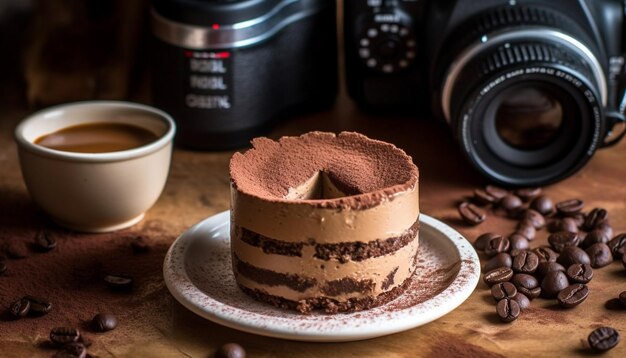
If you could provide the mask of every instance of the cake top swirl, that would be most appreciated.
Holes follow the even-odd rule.
[[[312,132],[299,136],[283,137],[276,141],[263,137],[252,140],[252,148],[242,153],[235,153],[230,162],[231,183],[239,192],[270,201],[290,201],[310,204],[323,207],[368,207],[379,203],[384,197],[388,198],[399,192],[412,188],[417,184],[418,170],[411,158],[402,150],[389,143],[371,139],[361,134],[352,132],[342,132],[338,134],[323,132]],[[290,197],[294,190],[321,173],[324,174],[342,195],[333,197],[297,198]]]

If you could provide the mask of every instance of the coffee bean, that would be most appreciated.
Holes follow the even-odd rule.
[[[522,221],[526,221],[530,222],[535,229],[540,229],[546,226],[546,221],[543,215],[537,211],[533,209],[526,209],[521,218]]]
[[[511,267],[512,263],[512,259],[510,255],[506,253],[499,253],[493,257],[485,264],[483,268],[483,272],[487,272],[500,267]]]
[[[518,291],[516,295],[512,299],[517,302],[521,310],[525,310],[529,308],[530,308],[530,301],[528,297]]]
[[[46,231],[42,230],[37,233],[35,237],[34,244],[34,248],[38,251],[43,252],[47,252],[55,248],[57,244],[55,239]]]
[[[227,343],[219,348],[215,353],[215,358],[246,358],[246,353],[243,347],[238,344],[234,343]]]
[[[117,318],[111,314],[99,313],[94,316],[91,322],[91,326],[94,331],[99,332],[104,332],[112,330],[116,328],[118,323]]]
[[[495,256],[496,254],[508,251],[510,244],[508,239],[501,236],[497,236],[488,241],[484,251],[486,255],[490,256]]]
[[[514,272],[523,273],[532,273],[536,270],[539,263],[539,259],[537,255],[531,252],[521,252],[521,253],[513,257],[513,262],[511,266]]]
[[[559,255],[556,252],[549,248],[545,247],[539,247],[532,250],[531,251],[536,254],[539,259],[540,262],[556,262]]]
[[[104,282],[110,289],[119,291],[123,291],[130,290],[133,285],[133,281],[132,277],[125,275],[113,275],[109,274],[104,277]]]
[[[496,311],[501,321],[506,322],[511,322],[519,317],[521,309],[517,301],[510,299],[506,298],[501,300],[497,304]]]
[[[626,233],[622,233],[617,235],[608,242],[608,245],[615,259],[618,259],[622,257],[624,252],[626,249]]]
[[[571,308],[576,306],[583,302],[588,297],[589,293],[589,288],[584,284],[577,283],[569,286],[560,291],[557,296],[557,300],[560,306],[566,308]]]
[[[588,254],[583,250],[577,247],[573,246],[569,246],[564,248],[561,252],[557,261],[559,263],[565,267],[569,267],[570,265],[578,263],[581,264],[590,264],[591,262]]]
[[[541,194],[542,189],[540,188],[521,188],[514,191],[515,196],[516,195],[525,202],[527,202],[539,195]]]
[[[565,247],[569,247],[573,246],[574,247],[578,246],[580,239],[578,234],[570,232],[565,231],[561,231],[552,234],[548,237],[548,241],[550,245],[555,251],[560,253]]]
[[[545,276],[542,281],[541,286],[541,295],[546,298],[555,298],[560,291],[569,285],[567,277],[562,271],[549,271]]]
[[[495,284],[508,281],[513,277],[513,272],[511,268],[505,267],[501,267],[492,270],[485,273],[483,277],[483,281],[490,287]]]
[[[50,311],[52,307],[52,303],[42,298],[28,295],[23,298],[30,302],[30,306],[29,313],[31,315],[37,316],[41,316],[46,314]]]
[[[626,291],[624,291],[619,294],[619,300],[622,305],[622,306],[626,307]]]
[[[506,195],[500,199],[499,204],[500,207],[507,211],[512,211],[517,209],[521,207],[523,204],[522,200],[518,197],[512,194],[508,194]]]
[[[53,357],[56,358],[83,358],[87,357],[87,351],[86,347],[82,344],[77,342],[72,342],[64,345],[62,350],[56,353]]]
[[[510,193],[506,190],[502,188],[492,185],[487,185],[485,188],[485,192],[491,196],[499,200],[505,197],[505,196],[509,194]]]
[[[515,232],[522,235],[531,242],[536,236],[536,230],[532,223],[526,220],[522,221],[520,221]]]
[[[561,219],[555,219],[551,221],[548,225],[548,232],[555,233],[560,231],[564,231],[574,233],[578,233],[579,229],[578,228],[578,224],[575,219],[570,217],[568,217]]]
[[[556,262],[549,262],[545,261],[539,263],[537,269],[534,273],[534,274],[538,279],[542,279],[548,271],[561,271],[565,272],[566,270],[562,265]]]
[[[552,214],[555,210],[554,205],[552,201],[548,196],[544,195],[540,195],[533,199],[530,204],[530,208],[536,211],[545,216]]]
[[[610,237],[606,236],[601,230],[597,229],[595,229],[588,233],[585,237],[580,244],[580,247],[586,249],[595,244],[600,243],[605,244],[609,241]]]
[[[600,327],[591,332],[591,333],[588,337],[588,342],[591,348],[598,351],[605,351],[609,350],[613,348],[618,344],[620,340],[620,336],[618,332],[613,328],[609,327]]]
[[[467,202],[463,202],[458,206],[458,211],[462,219],[467,223],[471,225],[477,225],[483,222],[486,218],[485,212],[480,209],[475,205]]]
[[[578,213],[582,210],[584,206],[584,202],[579,199],[570,199],[568,200],[562,201],[556,204],[555,207],[558,213],[563,216],[568,217],[573,216]]]
[[[501,235],[493,233],[488,233],[481,234],[474,242],[474,246],[477,250],[482,251],[484,251],[486,247],[488,242],[492,239],[496,237],[500,237]]]
[[[566,274],[570,281],[577,283],[582,283],[586,284],[586,283],[590,282],[593,277],[593,270],[590,264],[573,264],[568,267]]]
[[[510,249],[509,252],[509,256],[510,254],[512,258],[513,257],[523,252],[530,251],[526,249],[520,249],[514,248],[516,249]]]
[[[78,341],[80,337],[80,333],[78,329],[70,327],[56,327],[51,330],[50,335],[50,340],[54,343],[58,345],[63,345],[74,342]]]
[[[598,268],[606,266],[613,262],[613,256],[610,249],[607,244],[601,243],[596,243],[588,248],[586,251],[590,259],[590,265],[594,268]]]
[[[132,251],[135,254],[140,254],[148,252],[150,248],[146,240],[143,236],[137,236],[130,243]]]
[[[503,282],[495,284],[491,288],[491,293],[495,300],[498,301],[505,298],[513,298],[517,293],[516,286],[509,282]]]
[[[521,293],[525,295],[530,300],[537,298],[541,292],[541,288],[538,281],[534,276],[527,274],[520,274],[518,273],[513,276],[510,282],[515,285],[516,289]]]
[[[608,213],[605,209],[601,208],[594,208],[586,215],[585,220],[583,224],[583,229],[590,231],[594,229],[604,223],[608,222]]]
[[[496,203],[498,199],[485,192],[484,190],[477,189],[474,191],[473,202],[474,202],[478,205],[482,206],[489,205]]]
[[[18,318],[25,317],[28,313],[30,309],[30,302],[23,298],[13,303],[10,307],[10,313],[13,317]]]
[[[8,243],[5,247],[5,251],[8,257],[15,259],[22,259],[27,257],[28,255],[28,251],[26,247],[23,242],[19,241],[15,241]]]
[[[509,244],[509,249],[512,250],[525,250],[529,249],[530,245],[528,239],[524,236],[523,235],[516,232],[516,233],[511,234],[508,238]]]

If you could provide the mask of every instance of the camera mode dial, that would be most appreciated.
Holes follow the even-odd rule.
[[[376,71],[388,74],[399,72],[410,66],[415,59],[416,53],[416,41],[414,35],[409,27],[401,23],[393,22],[387,22],[373,21],[361,32],[358,42],[358,54],[366,67]]]

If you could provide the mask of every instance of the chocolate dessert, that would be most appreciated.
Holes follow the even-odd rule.
[[[388,143],[370,139],[360,134],[345,132],[338,134],[313,132],[297,137],[283,137],[278,142],[262,137],[252,141],[253,148],[243,153],[235,153],[230,162],[231,188],[231,248],[234,271],[238,285],[246,293],[259,300],[305,313],[320,308],[329,313],[363,310],[386,303],[403,292],[415,270],[418,245],[419,214],[418,169],[405,152]]]

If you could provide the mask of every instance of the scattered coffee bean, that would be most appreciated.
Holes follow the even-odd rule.
[[[485,192],[498,200],[498,201],[510,193],[508,191],[502,188],[492,185],[487,185],[485,188]]]
[[[595,229],[588,233],[585,237],[580,244],[580,247],[586,249],[595,244],[602,243],[600,244],[605,244],[609,241],[610,237],[605,236],[603,232],[601,230]]]
[[[619,300],[622,305],[622,306],[626,307],[626,291],[624,291],[619,294]]]
[[[542,281],[541,286],[541,295],[546,298],[555,298],[562,289],[566,288],[569,284],[567,277],[562,271],[549,271],[545,276]]]
[[[536,230],[532,223],[528,221],[520,221],[515,232],[522,235],[531,242],[536,236]]]
[[[521,188],[514,191],[514,194],[521,198],[524,202],[527,202],[539,195],[541,194],[542,190],[543,189],[536,187],[538,188]]]
[[[592,267],[588,264],[573,264],[568,267],[566,274],[570,281],[577,283],[583,283],[585,284],[591,281],[593,277],[593,271]]]
[[[103,313],[99,313],[94,316],[91,322],[91,326],[94,331],[99,332],[104,332],[112,330],[116,328],[118,323],[117,319],[114,315],[110,314]]]
[[[131,289],[133,285],[133,281],[132,277],[125,275],[110,275],[105,275],[104,280],[105,284],[112,290],[125,291]]]
[[[509,254],[513,257],[523,252],[530,251],[526,249],[520,249],[514,248],[516,249],[511,249],[509,250]]]
[[[528,297],[518,291],[516,295],[512,299],[517,302],[521,310],[525,310],[529,308],[530,308],[530,301]]]
[[[568,200],[562,201],[556,204],[555,207],[558,213],[563,216],[568,217],[573,216],[578,213],[582,210],[584,206],[584,202],[579,199],[570,199]]]
[[[617,235],[608,242],[608,245],[614,257],[614,258],[618,259],[622,257],[624,252],[626,249],[626,233],[622,233]]]
[[[588,342],[591,348],[598,351],[605,351],[609,350],[613,348],[618,344],[620,340],[620,336],[618,332],[613,328],[609,327],[600,327],[591,332],[591,333],[588,337]]]
[[[517,293],[516,286],[509,282],[503,282],[495,284],[491,288],[491,293],[495,300],[497,301],[501,300],[505,298],[513,298]]]
[[[34,242],[34,248],[38,251],[43,252],[47,252],[55,248],[57,244],[55,239],[45,230],[41,230],[36,234]]]
[[[534,273],[534,274],[538,279],[542,279],[548,271],[561,271],[565,272],[566,270],[562,265],[556,262],[549,262],[545,261],[539,263],[537,269]]]
[[[215,353],[215,358],[246,358],[246,353],[243,347],[238,344],[234,343],[227,343],[219,348]]]
[[[42,298],[28,295],[23,298],[30,302],[30,306],[29,313],[31,315],[37,316],[41,316],[46,314],[50,311],[52,307],[52,303]]]
[[[528,209],[526,210],[525,210],[521,218],[522,223],[523,222],[530,222],[535,229],[539,229],[543,228],[546,224],[546,221],[543,215],[537,211],[532,209]]]
[[[596,230],[600,231],[606,238],[608,243],[608,241],[613,237],[614,232],[612,227],[608,222],[604,222],[606,223],[601,224],[593,230],[595,231]]]
[[[531,251],[536,254],[539,259],[540,262],[556,262],[559,255],[556,252],[549,248],[545,247],[539,247],[532,250]]]
[[[501,267],[492,270],[485,273],[483,277],[483,281],[490,287],[495,284],[508,281],[513,277],[513,272],[511,268],[505,267]]]
[[[500,199],[499,204],[500,207],[507,211],[512,211],[517,209],[521,207],[523,204],[522,200],[518,197],[512,194],[508,194],[506,195]]]
[[[531,201],[530,208],[536,211],[545,216],[550,215],[555,211],[554,205],[552,201],[548,196],[544,195],[540,195]]]
[[[501,321],[506,322],[511,322],[519,317],[521,309],[517,301],[511,299],[505,298],[498,302],[496,307],[496,311]]]
[[[140,254],[148,252],[150,248],[146,240],[143,236],[137,236],[130,243],[132,251],[135,254]]]
[[[531,252],[522,252],[517,255],[513,257],[513,262],[511,267],[514,272],[523,273],[532,273],[536,270],[539,263],[539,259],[537,255]]]
[[[552,220],[548,225],[548,232],[555,233],[560,231],[564,231],[574,233],[578,233],[579,229],[578,228],[578,224],[574,218],[568,217],[564,217],[566,218]]]
[[[486,255],[490,256],[494,256],[499,253],[505,252],[509,250],[510,244],[508,239],[501,236],[497,236],[488,241],[484,251]]]
[[[591,262],[588,254],[583,250],[575,246],[566,246],[561,252],[557,261],[559,263],[565,267],[569,267],[570,265],[578,263],[581,264],[590,264]]]
[[[584,284],[577,283],[569,286],[560,291],[557,296],[557,300],[560,306],[566,308],[571,308],[576,306],[583,302],[588,297],[589,293],[589,288]]]
[[[516,232],[516,233],[511,234],[508,238],[509,244],[509,249],[512,250],[525,250],[529,249],[530,245],[530,244],[527,238],[521,234],[520,234]]]
[[[86,347],[82,344],[77,342],[72,342],[64,345],[62,350],[56,353],[53,357],[56,358],[83,358],[87,357],[87,351]]]
[[[78,341],[80,337],[80,333],[78,329],[70,327],[56,327],[51,330],[50,335],[50,340],[54,343],[58,345],[63,345],[74,342]]]
[[[515,285],[516,289],[521,293],[525,295],[530,300],[537,298],[541,292],[541,288],[538,281],[534,276],[527,274],[520,274],[518,273],[513,276],[510,282]]]
[[[561,231],[552,234],[548,237],[548,241],[550,245],[555,251],[560,253],[564,248],[572,246],[577,247],[580,241],[578,234],[570,232],[565,231]]]
[[[586,251],[590,259],[590,265],[594,268],[598,268],[606,266],[613,262],[613,256],[610,249],[607,244],[601,243],[596,243],[589,247]]]
[[[486,215],[484,211],[483,211],[475,205],[467,202],[463,202],[458,206],[458,211],[462,219],[467,223],[471,225],[477,225],[481,223],[486,220]]]
[[[605,209],[601,208],[594,208],[586,215],[585,220],[582,227],[589,232],[604,223],[608,222],[608,213]]]
[[[23,242],[19,241],[9,242],[5,247],[5,251],[8,257],[15,259],[22,259],[27,257],[28,255],[28,251],[26,246]]]
[[[30,301],[24,298],[22,298],[11,305],[9,310],[11,315],[16,318],[18,318],[25,317],[28,313],[30,309]]]
[[[487,272],[500,267],[511,267],[512,263],[512,259],[510,255],[506,253],[499,253],[493,257],[485,264],[483,268],[483,272]]]
[[[496,203],[498,199],[485,192],[486,191],[479,189],[475,189],[474,194],[473,201],[478,205],[482,206],[489,205]]]
[[[474,245],[475,248],[480,251],[484,251],[486,247],[488,242],[493,238],[501,236],[501,235],[493,233],[488,232],[481,235],[475,240]]]

